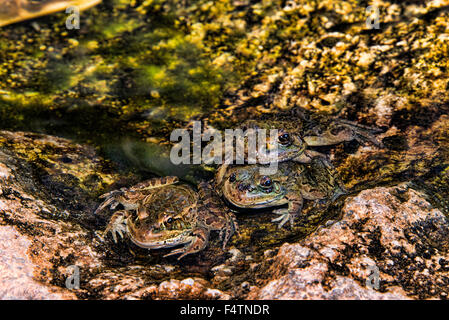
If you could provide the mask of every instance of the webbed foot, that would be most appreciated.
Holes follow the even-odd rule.
[[[109,223],[106,228],[104,232],[105,235],[109,233],[111,233],[114,242],[117,243],[117,233],[123,240],[124,236],[124,233],[128,232],[127,231],[127,226],[126,224],[127,212],[123,210],[115,212],[111,218]]]
[[[207,246],[208,242],[209,235],[209,231],[203,228],[198,228],[193,231],[192,239],[189,243],[182,247],[178,249],[173,250],[169,253],[163,256],[166,257],[174,255],[181,254],[176,260],[179,260],[186,256],[186,255],[196,253],[202,250]]]
[[[288,209],[284,208],[280,209],[277,209],[272,212],[279,215],[279,217],[272,219],[272,222],[279,222],[278,225],[278,227],[279,229],[283,227],[285,223],[290,222],[290,225],[293,229],[293,224],[295,217],[295,215],[290,212],[289,211]]]

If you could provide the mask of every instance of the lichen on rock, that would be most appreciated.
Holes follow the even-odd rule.
[[[448,274],[446,262],[449,257],[449,249],[447,237],[449,230],[449,223],[442,212],[433,208],[423,197],[421,193],[404,184],[393,187],[380,187],[363,191],[358,195],[346,200],[341,219],[321,227],[307,238],[297,243],[282,245],[277,254],[266,267],[270,277],[258,288],[254,288],[248,297],[258,299],[410,299],[447,298]],[[370,277],[375,269],[379,274],[379,288],[369,287]]]

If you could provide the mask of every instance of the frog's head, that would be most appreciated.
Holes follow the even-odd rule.
[[[259,163],[264,164],[270,163],[269,154],[270,150],[276,150],[277,145],[277,158],[279,162],[290,160],[300,155],[304,152],[306,148],[306,144],[300,137],[297,133],[284,129],[278,129],[278,133],[276,137],[275,136],[276,141],[271,141],[271,137],[267,132],[267,144],[266,148],[268,157],[264,157],[259,155]]]
[[[222,192],[225,199],[233,205],[240,208],[263,208],[286,204],[285,193],[287,192],[275,175],[268,176],[260,174],[259,170],[259,166],[239,166],[231,168],[225,178],[222,185]]]
[[[300,132],[301,124],[295,124],[290,121],[281,120],[277,121],[272,120],[270,121],[258,121],[250,120],[245,123],[243,127],[244,130],[251,129],[266,129],[266,141],[265,152],[258,152],[257,157],[259,164],[267,164],[274,161],[272,160],[270,153],[276,151],[277,146],[277,155],[275,155],[277,161],[281,162],[289,160],[301,155],[307,147],[307,145],[301,137]],[[277,133],[273,138],[269,131],[273,129],[277,130]]]
[[[128,227],[130,232],[130,238],[138,246],[150,249],[156,249],[167,248],[187,243],[191,241],[191,232],[193,228],[192,224],[186,219],[184,214],[161,213],[154,221],[150,221],[150,219],[146,219],[141,222],[133,223],[128,223]]]

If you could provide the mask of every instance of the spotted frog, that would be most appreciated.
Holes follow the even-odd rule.
[[[261,165],[229,166],[223,177],[215,179],[222,182],[216,186],[227,202],[238,208],[258,209],[275,207],[288,204],[288,208],[280,208],[272,211],[280,216],[272,220],[278,222],[279,229],[288,221],[292,226],[296,217],[301,213],[304,200],[313,200],[317,201],[326,200],[334,201],[337,197],[346,193],[345,188],[332,168],[326,162],[319,159],[315,159],[307,164],[290,161],[279,163],[276,173],[269,175],[261,174]]]
[[[108,206],[113,210],[121,204],[124,208],[114,213],[104,233],[111,233],[114,241],[117,242],[117,234],[121,236],[128,235],[131,241],[140,247],[152,250],[180,246],[164,256],[180,254],[178,260],[189,254],[196,253],[204,249],[208,244],[210,232],[216,230],[220,231],[220,238],[223,243],[223,251],[229,240],[238,228],[234,216],[224,205],[209,183],[203,182],[198,185],[198,193],[186,184],[180,184],[177,177],[153,178],[129,188],[123,188],[105,194],[101,196],[104,200],[97,209],[96,214]]]
[[[265,148],[256,150],[255,159],[257,164],[268,164],[274,162],[278,162],[293,161],[301,163],[310,163],[314,158],[319,158],[330,166],[327,156],[313,149],[313,147],[336,145],[343,142],[355,140],[362,144],[368,142],[378,147],[383,147],[382,142],[373,134],[381,132],[378,128],[373,128],[338,118],[313,115],[303,111],[296,114],[286,116],[276,115],[276,118],[270,117],[254,120],[247,120],[239,126],[245,133],[249,129],[257,130],[262,129],[266,129],[266,144]],[[245,137],[241,147],[244,152],[245,160],[249,159],[248,137]],[[223,164],[219,169],[218,179],[223,176],[229,165]],[[271,141],[270,129],[277,129],[276,141]],[[277,152],[274,157],[269,153],[277,147]],[[220,179],[216,182],[221,183]]]

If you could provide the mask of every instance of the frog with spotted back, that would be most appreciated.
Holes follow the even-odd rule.
[[[255,130],[266,129],[266,141],[265,152],[259,152],[264,149],[258,149],[255,156],[256,163],[261,164],[267,164],[273,162],[278,162],[293,161],[301,163],[310,163],[314,158],[319,158],[330,166],[327,156],[313,149],[315,147],[335,145],[344,142],[355,140],[362,144],[368,142],[378,147],[383,147],[382,143],[373,135],[381,130],[339,118],[312,114],[312,113],[302,110],[293,115],[276,115],[276,117],[269,116],[259,119],[252,119],[244,121],[239,127],[245,132],[249,129]],[[221,178],[227,170],[228,164],[224,164],[219,167],[216,183],[221,184]],[[244,137],[242,148],[245,154],[245,159],[248,163],[248,138]],[[277,129],[276,141],[270,141],[271,137],[269,133],[271,129]],[[277,155],[273,158],[269,152],[275,150]]]
[[[271,175],[261,174],[260,165],[229,166],[225,173],[220,177],[215,179],[222,182],[216,186],[227,202],[238,208],[258,209],[275,207],[287,204],[287,208],[276,209],[272,212],[281,215],[272,221],[277,222],[280,229],[288,220],[292,226],[295,219],[301,212],[304,200],[328,200],[332,201],[346,192],[344,187],[339,181],[332,168],[318,158],[308,164],[304,164],[291,161],[280,163],[277,172]]]
[[[210,232],[215,230],[220,231],[220,237],[223,242],[223,249],[238,227],[233,215],[222,203],[210,185],[204,181],[198,185],[198,193],[186,184],[178,184],[177,176],[151,179],[129,188],[124,188],[107,193],[102,196],[105,200],[97,209],[96,214],[108,206],[114,209],[120,204],[125,208],[114,213],[104,233],[111,233],[115,242],[117,242],[117,234],[123,238],[124,234],[128,235],[131,241],[140,247],[150,249],[160,249],[183,246],[173,250],[165,256],[180,254],[178,260],[189,254],[195,253],[204,249],[208,244]]]

